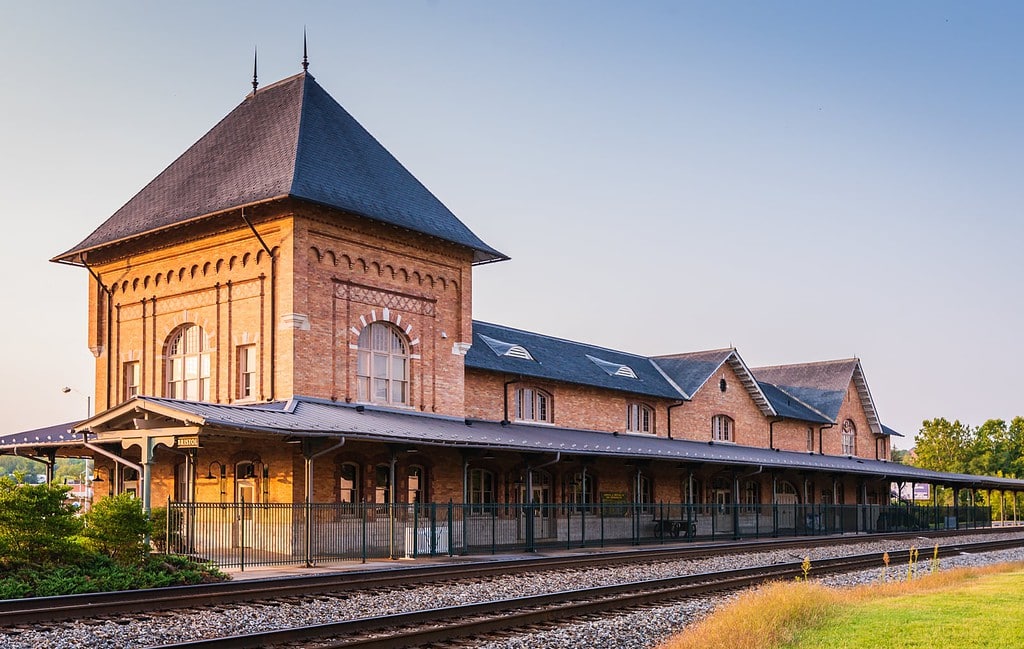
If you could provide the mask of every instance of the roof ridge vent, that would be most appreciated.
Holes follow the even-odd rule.
[[[617,376],[634,379],[640,378],[630,366],[619,363],[610,362],[587,354],[586,357],[611,376]]]
[[[484,343],[499,357],[505,356],[525,360],[536,362],[535,359],[527,349],[521,345],[507,342],[492,338],[481,334],[477,334]]]

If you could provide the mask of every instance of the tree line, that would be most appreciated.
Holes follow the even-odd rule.
[[[1008,422],[1001,419],[991,419],[974,428],[957,420],[951,422],[944,418],[925,420],[916,438],[916,443],[910,464],[934,471],[1020,478],[1024,477],[1024,417],[1018,416]]]

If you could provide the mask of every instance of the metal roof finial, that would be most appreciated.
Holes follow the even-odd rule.
[[[253,95],[255,95],[257,90],[258,85],[257,74],[257,49],[258,48],[254,47],[254,55],[253,78],[252,83],[253,91]]]
[[[304,25],[303,34],[303,55],[302,66],[303,72],[307,71],[309,66],[307,45],[306,30]]]

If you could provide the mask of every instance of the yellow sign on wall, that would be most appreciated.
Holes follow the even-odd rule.
[[[198,448],[200,447],[198,434],[194,436],[179,436],[175,438],[175,446],[179,448]]]

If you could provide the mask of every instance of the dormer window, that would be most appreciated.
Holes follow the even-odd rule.
[[[627,365],[607,361],[590,355],[586,355],[588,359],[594,363],[608,374],[608,375],[634,379],[638,379],[637,375],[633,369]]]
[[[498,357],[509,357],[536,362],[531,353],[524,347],[520,345],[499,340],[480,334],[479,337]]]

